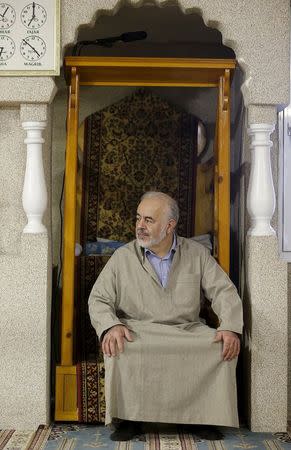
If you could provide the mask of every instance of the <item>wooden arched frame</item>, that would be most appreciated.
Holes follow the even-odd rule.
[[[214,205],[214,255],[225,271],[229,273],[230,215],[230,81],[237,62],[231,59],[140,58],[108,57],[66,57],[65,62],[65,74],[69,90],[69,95],[67,119],[67,132],[65,182],[64,237],[62,291],[61,357],[61,362],[56,369],[56,397],[55,420],[78,421],[77,396],[77,382],[76,367],[73,360],[73,338],[75,252],[76,210],[77,150],[78,135],[79,95],[79,86],[85,85],[100,86],[154,86],[177,87],[218,87],[218,97],[215,142]]]

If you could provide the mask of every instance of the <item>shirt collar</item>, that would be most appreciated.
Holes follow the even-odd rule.
[[[159,259],[169,259],[172,253],[176,251],[177,241],[176,235],[174,232],[173,238],[173,242],[171,247],[168,253],[162,258]],[[156,254],[149,249],[148,248],[144,248],[144,255],[151,254],[159,258]]]

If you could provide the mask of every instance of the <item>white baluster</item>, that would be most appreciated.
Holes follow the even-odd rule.
[[[25,233],[39,233],[46,232],[46,228],[42,223],[42,218],[47,206],[47,194],[44,173],[42,155],[42,145],[45,141],[42,137],[42,132],[46,127],[46,122],[23,122],[22,125],[23,129],[27,131],[27,136],[24,141],[27,146],[27,155],[24,185],[22,199],[24,211],[26,212],[28,222],[23,231]]]
[[[252,124],[248,129],[248,133],[251,138],[251,169],[247,199],[247,207],[251,220],[251,226],[247,235],[260,236],[268,236],[276,234],[270,223],[272,217],[275,209],[275,195],[273,181],[270,158],[270,149],[273,144],[270,139],[270,135],[274,130],[274,125],[268,124]]]

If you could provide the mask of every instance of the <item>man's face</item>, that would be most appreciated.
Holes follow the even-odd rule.
[[[162,199],[156,198],[147,198],[142,200],[137,209],[136,224],[136,237],[139,245],[150,249],[155,246],[160,244],[165,239],[166,239],[173,230],[173,220],[169,220],[169,214],[168,205]]]

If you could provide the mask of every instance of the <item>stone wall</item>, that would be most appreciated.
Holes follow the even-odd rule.
[[[50,112],[47,107],[52,101],[56,91],[53,78],[2,77],[0,93],[1,116],[0,141],[0,153],[1,157],[0,178],[2,189],[0,195],[0,273],[1,287],[0,294],[1,398],[0,428],[30,429],[49,421],[49,374],[50,354],[49,349],[50,331],[51,275],[51,260],[50,211],[44,219],[49,232],[40,235],[23,236],[22,231],[26,220],[21,204],[22,183],[24,178],[26,149],[23,143],[25,136],[20,124],[25,120],[48,120],[44,157],[47,188],[51,193],[51,141]],[[289,0],[247,0],[243,2],[239,0],[182,0],[178,4],[183,12],[200,14],[207,26],[218,29],[222,34],[223,42],[234,50],[245,75],[243,90],[245,104],[248,108],[248,124],[259,122],[276,123],[275,106],[289,102]],[[287,384],[287,353],[283,334],[287,327],[287,316],[280,315],[272,316],[275,304],[284,312],[287,304],[286,281],[286,266],[278,261],[276,238],[268,239],[264,247],[261,238],[254,237],[250,240],[247,275],[251,275],[248,296],[252,313],[253,340],[252,345],[262,344],[263,350],[273,335],[274,343],[279,329],[281,348],[273,348],[282,363],[280,384],[257,403],[249,414],[256,414],[256,422],[251,415],[250,422],[254,430],[282,431],[286,426],[286,408],[283,404],[274,410],[274,397],[283,398]],[[80,26],[94,26],[96,20],[103,15],[114,15],[122,4],[114,0],[61,0],[61,47],[63,56],[68,45],[74,42]],[[252,376],[250,382],[257,392],[265,396],[255,360],[251,358],[249,372]],[[260,307],[264,307],[264,317],[271,317],[267,336],[257,315]],[[277,368],[266,364],[263,369],[273,381],[277,383]],[[274,273],[281,282],[280,300],[274,290]],[[270,278],[260,271],[266,266],[264,258],[268,258]],[[268,287],[274,295],[265,302],[263,296]],[[138,0],[129,3],[136,7],[142,5]],[[265,365],[265,356],[257,361]],[[265,421],[266,410],[272,413]],[[158,0],[157,5],[164,8],[163,2]],[[61,172],[52,175],[59,177]]]

